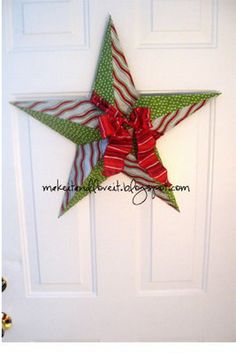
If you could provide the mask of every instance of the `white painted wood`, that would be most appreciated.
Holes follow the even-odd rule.
[[[216,46],[217,14],[218,14],[217,4],[217,0],[148,0],[150,1],[141,0],[138,10],[139,14],[139,19],[137,23],[138,38],[137,43],[138,47],[143,48],[208,48]]]
[[[10,284],[3,296],[3,309],[13,317],[14,327],[6,333],[4,341],[220,341],[235,340],[234,324],[235,286],[235,232],[233,187],[234,113],[234,79],[235,45],[233,41],[235,1],[208,1],[192,0],[114,1],[46,0],[40,1],[4,0],[4,204],[3,271]],[[56,180],[66,183],[75,148],[72,143],[9,105],[8,100],[72,97],[89,93],[93,79],[108,12],[112,15],[138,89],[142,91],[177,91],[215,89],[223,93],[216,101],[206,106],[183,124],[158,141],[158,147],[174,184],[190,186],[190,192],[175,192],[181,209],[180,215],[158,200],[149,199],[140,206],[132,206],[132,194],[100,192],[83,200],[62,218],[57,219],[62,193],[42,193],[42,184],[55,184]],[[122,174],[109,179],[110,186],[117,181],[128,183],[129,179]]]
[[[10,40],[11,50],[16,51],[37,51],[77,49],[87,49],[89,44],[88,27],[88,2],[85,0],[44,0],[40,1],[36,0],[8,0],[12,5],[8,7],[8,25],[11,32]]]
[[[205,291],[207,287],[207,269],[209,258],[209,222],[208,215],[211,206],[212,170],[213,157],[212,152],[213,148],[214,120],[215,115],[214,102],[199,113],[198,118],[188,122],[182,127],[177,127],[168,136],[174,135],[174,139],[178,140],[178,129],[185,136],[178,148],[170,152],[166,159],[170,165],[169,170],[174,176],[173,181],[174,185],[189,185],[190,192],[176,192],[181,211],[188,208],[188,212],[174,213],[164,204],[153,201],[145,206],[146,221],[142,223],[143,228],[141,244],[141,255],[144,263],[141,284],[141,290],[153,291],[160,290],[166,295],[173,291],[184,294]],[[167,154],[168,146],[164,140],[160,140],[159,149]],[[183,157],[187,149],[191,154],[192,158],[186,163]],[[181,166],[181,175],[178,175],[180,170],[174,171]],[[202,166],[196,170],[196,165]],[[206,172],[202,174],[203,168]],[[147,236],[147,229],[150,230]],[[170,166],[173,165],[173,171]]]

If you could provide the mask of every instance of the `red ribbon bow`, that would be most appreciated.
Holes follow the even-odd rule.
[[[104,156],[104,167],[103,174],[106,176],[111,176],[123,171],[126,156],[132,151],[134,138],[135,137],[137,144],[137,158],[139,166],[147,172],[150,176],[160,183],[168,187],[171,185],[168,180],[166,168],[162,164],[155,151],[156,140],[162,135],[153,130],[152,131],[151,112],[149,108],[143,107],[138,107],[133,109],[128,119],[124,116],[114,107],[105,102],[97,96],[93,96],[92,100],[100,109],[105,110],[106,114],[99,116],[100,131],[103,138],[108,138],[109,140]]]

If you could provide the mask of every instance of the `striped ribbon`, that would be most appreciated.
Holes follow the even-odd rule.
[[[134,108],[130,114],[129,119],[122,115],[119,110],[105,101],[94,92],[90,100],[106,113],[102,115],[99,118],[100,131],[103,138],[109,138],[104,157],[104,169],[103,174],[106,176],[114,175],[124,170],[126,156],[130,154],[133,148],[133,137],[135,137],[137,144],[137,160],[140,167],[148,173],[148,175],[160,183],[168,187],[171,185],[168,180],[166,168],[162,164],[155,152],[156,139],[162,135],[152,129],[150,108],[142,107]]]

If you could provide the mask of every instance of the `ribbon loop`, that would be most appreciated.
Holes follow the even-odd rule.
[[[136,138],[137,142],[137,159],[140,166],[143,169],[154,179],[160,183],[168,187],[171,185],[168,180],[166,168],[162,164],[155,151],[156,140],[162,135],[154,132],[151,120],[151,112],[149,108],[145,107],[138,107],[133,109],[128,119],[122,115],[115,107],[107,104],[95,97],[94,102],[98,107],[106,112],[106,114],[100,116],[99,119],[100,131],[103,138],[108,138],[109,140],[104,156],[104,167],[103,174],[106,176],[112,176],[124,170],[124,161],[127,155],[132,152],[133,144],[133,136]],[[133,135],[131,133],[132,130]]]
[[[141,130],[149,130],[152,128],[151,117],[150,118],[151,113],[149,108],[143,107],[136,107],[138,108],[134,108],[132,112],[131,111],[130,119],[133,124],[136,131],[138,132]]]

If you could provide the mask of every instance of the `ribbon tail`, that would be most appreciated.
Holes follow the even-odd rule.
[[[144,169],[149,175],[150,176],[158,182],[167,187],[170,187],[172,184],[169,182],[166,168],[163,165],[156,155],[154,149],[153,152],[148,155],[145,160],[139,160],[139,163],[140,167]]]
[[[115,137],[110,137],[104,156],[104,166],[103,175],[106,176],[111,176],[123,171],[124,167],[124,161],[126,156],[131,152],[132,148],[132,140],[131,136],[113,136]]]
[[[149,130],[145,132],[141,132],[136,135],[138,147],[138,162],[141,168],[142,168],[154,179],[158,182],[167,187],[172,186],[168,179],[167,171],[158,157],[155,151],[155,145],[156,141]]]
[[[159,160],[157,160],[157,164],[154,167],[147,169],[148,174],[154,179],[163,185],[167,187],[170,187],[172,184],[169,182],[166,168],[165,168]]]

